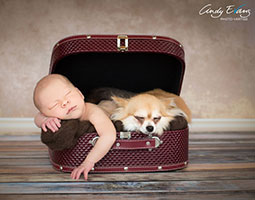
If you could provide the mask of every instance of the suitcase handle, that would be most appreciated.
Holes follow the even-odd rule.
[[[158,148],[163,142],[158,137],[154,136],[151,138],[139,139],[135,140],[131,139],[117,139],[112,147],[112,149],[121,150],[132,150],[143,149],[147,149],[152,150],[150,149]],[[97,136],[93,138],[89,143],[95,146],[96,143],[99,137]]]

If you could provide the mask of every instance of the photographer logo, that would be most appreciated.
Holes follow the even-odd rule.
[[[228,5],[224,7],[213,8],[212,4],[207,4],[200,9],[199,14],[200,15],[208,15],[212,18],[215,19],[219,19],[225,21],[247,21],[249,17],[251,14],[251,9],[249,8],[247,8],[246,4],[240,5],[241,6],[232,5]]]

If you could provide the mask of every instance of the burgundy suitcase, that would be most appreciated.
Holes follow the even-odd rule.
[[[185,69],[184,52],[182,45],[178,42],[170,38],[157,36],[119,35],[80,35],[66,38],[58,42],[54,47],[51,59],[50,73],[57,73],[66,76],[75,86],[79,88],[84,95],[86,100],[86,96],[91,90],[101,87],[110,87],[127,90],[133,92],[142,92],[158,88],[179,95],[181,88]],[[165,131],[160,137],[156,135],[150,136],[136,132],[118,132],[116,142],[106,156],[97,163],[91,172],[135,172],[158,171],[165,171],[181,169],[187,166],[188,162],[188,127],[184,129],[172,131]],[[70,149],[59,151],[53,151],[49,149],[50,160],[55,169],[65,172],[71,172],[74,168],[82,163],[92,148],[98,138],[97,133],[89,133],[80,137],[76,146]]]

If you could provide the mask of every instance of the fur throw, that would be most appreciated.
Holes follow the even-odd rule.
[[[73,119],[71,120],[62,120],[60,129],[54,133],[50,130],[48,128],[47,132],[41,131],[41,141],[45,144],[52,150],[62,150],[71,148],[75,146],[79,137],[85,134],[92,133],[96,132],[96,131],[93,125],[88,121],[80,121],[77,119]],[[178,130],[183,129],[187,127],[187,122],[183,117],[179,116],[178,116],[170,123],[169,128],[169,130]],[[117,121],[113,122],[115,127],[117,131],[118,132],[123,130],[122,122],[120,121]]]

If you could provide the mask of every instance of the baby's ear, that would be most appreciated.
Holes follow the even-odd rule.
[[[84,100],[84,96],[80,90],[76,87],[75,88],[75,89]]]
[[[128,101],[127,99],[119,97],[113,96],[111,97],[114,102],[120,107],[125,107],[127,105]]]

